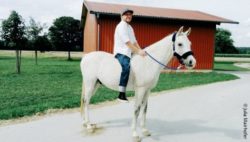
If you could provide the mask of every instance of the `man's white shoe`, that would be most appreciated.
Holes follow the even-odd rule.
[[[122,103],[129,103],[129,101],[128,100],[124,100],[119,98],[117,100]]]

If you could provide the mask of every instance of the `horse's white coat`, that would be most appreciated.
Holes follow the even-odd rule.
[[[98,87],[98,80],[104,85],[109,88],[118,91],[119,82],[121,70],[121,67],[117,59],[114,58],[114,55],[104,52],[97,51],[87,54],[82,58],[81,65],[81,70],[83,78],[83,86],[82,99],[84,96],[85,106],[84,123],[89,130],[93,130],[93,126],[90,124],[88,110],[89,101],[94,92]],[[127,91],[135,91],[135,95],[136,97],[133,122],[132,123],[133,137],[139,141],[139,137],[136,130],[137,120],[140,110],[142,110],[142,119],[141,123],[142,131],[144,135],[150,135],[149,131],[145,127],[147,104],[148,96],[151,89],[155,87],[158,81],[160,73],[163,67],[154,61],[148,56],[144,57],[138,55],[134,55],[131,59],[131,69],[130,76],[127,88]],[[163,63],[169,62],[173,56],[173,49],[172,34],[168,36],[144,49],[154,57]],[[190,30],[184,33],[181,27],[177,33],[175,45],[177,53],[181,55],[190,50],[191,43],[186,36],[190,34]],[[190,56],[184,61],[185,65],[190,66],[190,61],[192,61],[191,67],[194,67],[196,62],[193,56]],[[179,47],[179,43],[183,44]]]

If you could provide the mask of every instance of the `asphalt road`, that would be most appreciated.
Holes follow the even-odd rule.
[[[241,79],[236,80],[186,88],[159,93],[156,95],[151,95],[149,99],[148,122],[148,127],[152,134],[152,137],[143,137],[142,142],[245,142],[250,141],[250,135],[247,140],[243,138],[245,128],[243,123],[244,119],[248,117],[247,127],[249,132],[250,81],[250,72],[241,73],[239,71],[237,74]],[[132,141],[130,125],[132,116],[133,106],[133,100],[128,104],[118,104],[100,107],[92,110],[90,114],[93,121],[97,123],[98,128],[94,134],[87,134],[81,125],[81,118],[79,112],[61,113],[44,117],[44,118],[23,123],[4,126],[0,126],[0,142],[128,142]],[[243,116],[244,107],[248,113],[248,116]],[[247,108],[244,104],[248,104]]]

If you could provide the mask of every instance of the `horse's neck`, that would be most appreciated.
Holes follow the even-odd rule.
[[[171,39],[172,35],[172,34],[155,43],[151,45],[147,48],[146,47],[146,51],[156,59],[160,61],[160,62],[164,64],[168,63],[173,56],[173,52],[172,37]],[[160,69],[164,68],[162,66],[158,64],[159,67],[159,69]],[[157,63],[154,62],[154,64],[157,64]]]

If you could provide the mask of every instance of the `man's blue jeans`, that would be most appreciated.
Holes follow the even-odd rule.
[[[130,58],[128,56],[124,55],[118,53],[118,54],[115,55],[115,58],[118,59],[119,63],[121,64],[122,70],[120,78],[120,81],[119,86],[121,86],[126,87],[128,82],[130,70]]]

